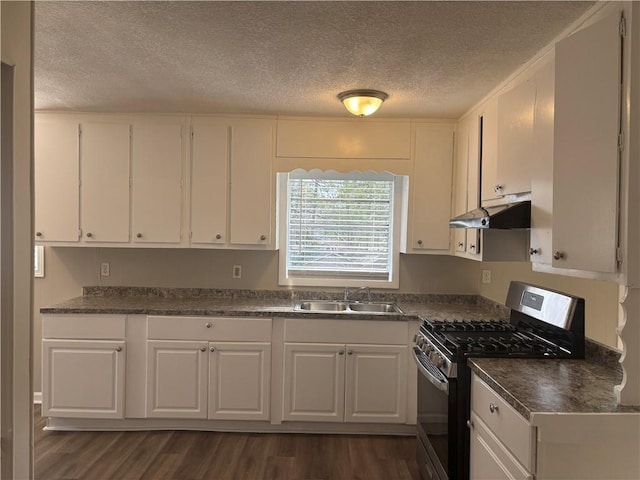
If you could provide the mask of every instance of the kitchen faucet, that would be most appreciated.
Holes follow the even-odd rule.
[[[360,287],[353,292],[350,292],[348,287],[345,287],[344,292],[344,300],[345,302],[350,301],[350,299],[351,295],[356,294],[362,291],[364,291],[366,296],[367,302],[372,303],[370,287],[366,286],[362,286],[364,287]]]

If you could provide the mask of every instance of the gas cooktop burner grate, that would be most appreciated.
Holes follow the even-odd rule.
[[[465,320],[443,321],[436,321],[426,320],[425,323],[427,330],[434,332],[444,332],[467,331],[471,332],[478,331],[514,331],[515,329],[511,324],[500,321],[473,321]]]

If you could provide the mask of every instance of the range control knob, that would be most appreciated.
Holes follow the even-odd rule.
[[[443,359],[441,355],[437,352],[433,350],[430,354],[430,358],[432,361],[436,366],[437,367],[441,367],[443,364]]]

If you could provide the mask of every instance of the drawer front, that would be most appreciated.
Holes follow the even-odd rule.
[[[487,427],[476,414],[472,411],[471,416],[472,427],[470,443],[470,470],[471,478],[500,480],[498,479],[525,480],[532,480],[533,476],[530,472],[526,470]]]
[[[284,336],[286,342],[340,343],[345,343],[399,345],[406,345],[408,340],[408,321],[384,321],[347,319],[343,320],[327,319],[312,319],[286,319]]]
[[[147,325],[148,333],[147,338],[152,339],[183,340],[232,341],[257,342],[271,342],[271,319],[235,317],[224,318],[214,317],[153,316],[149,316]]]
[[[98,314],[76,315],[48,315],[42,315],[42,338],[73,339],[125,339],[126,326],[126,315],[106,315]]]
[[[534,471],[534,458],[533,450],[535,446],[534,437],[535,431],[531,424],[492,390],[488,385],[475,375],[473,375],[471,397],[472,410],[481,418],[491,432],[506,446],[522,465],[530,471]]]

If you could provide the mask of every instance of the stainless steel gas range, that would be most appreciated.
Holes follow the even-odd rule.
[[[519,282],[511,282],[506,301],[511,313],[509,322],[495,321],[423,321],[414,339],[413,355],[419,370],[418,383],[417,456],[422,477],[426,480],[466,480],[469,476],[469,432],[467,428],[470,412],[470,371],[466,361],[470,357],[550,358],[584,358],[584,300],[559,292]]]

